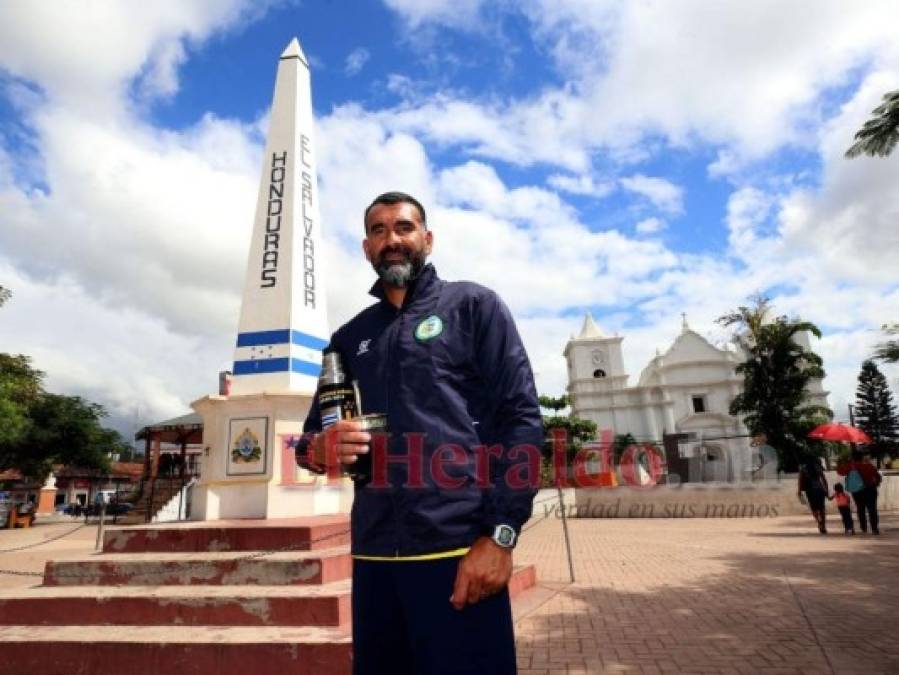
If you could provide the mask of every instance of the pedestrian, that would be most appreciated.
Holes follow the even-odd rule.
[[[851,493],[855,502],[861,533],[867,533],[869,519],[871,526],[871,530],[874,535],[879,535],[879,519],[877,507],[878,489],[882,481],[882,477],[880,473],[864,456],[859,450],[852,450],[850,461],[839,464],[837,468],[837,473],[846,478],[845,483],[846,490]]]
[[[818,457],[812,457],[807,460],[800,469],[798,481],[798,495],[801,501],[803,492],[808,505],[821,534],[826,534],[825,501],[828,494],[828,484]]]
[[[829,498],[834,500],[836,504],[844,525],[845,533],[851,535],[855,534],[853,517],[851,512],[849,495],[844,489],[841,483],[834,484],[834,494]]]
[[[371,452],[372,475],[356,477],[351,519],[353,567],[353,672],[357,675],[513,674],[517,670],[508,583],[512,573],[512,551],[525,521],[530,517],[539,474],[543,428],[530,363],[508,308],[493,291],[471,282],[444,282],[427,261],[435,237],[428,227],[424,207],[412,196],[396,192],[379,195],[365,211],[363,250],[379,278],[369,292],[378,300],[335,332],[327,349],[337,351],[345,368],[357,382],[364,413],[385,413],[389,430],[385,453]],[[342,420],[322,431],[319,396],[315,395],[297,451],[299,465],[321,473],[336,461],[350,466],[370,452],[372,437],[354,420]]]

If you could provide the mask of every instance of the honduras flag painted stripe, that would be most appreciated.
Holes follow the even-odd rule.
[[[247,347],[263,345],[291,344],[321,351],[327,346],[327,341],[312,335],[295,330],[287,329],[274,330],[239,333],[237,339],[237,347]]]
[[[296,358],[281,357],[275,358],[234,361],[233,374],[237,376],[291,371],[300,374],[318,377],[321,369],[320,363],[314,363]]]
[[[235,350],[234,361],[246,361],[275,358],[295,358],[312,363],[320,363],[322,358],[321,351],[305,347],[281,343],[283,344],[270,344],[247,347],[239,347]]]

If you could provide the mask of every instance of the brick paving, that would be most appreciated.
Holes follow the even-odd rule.
[[[881,537],[844,535],[838,518],[830,518],[831,535],[818,535],[810,516],[769,519],[569,519],[577,583],[570,584],[561,521],[554,516],[546,519],[539,503],[516,551],[516,563],[536,563],[539,583],[552,590],[543,604],[516,620],[519,675],[559,673],[687,673],[794,674],[816,673],[899,673],[899,513],[884,516]]]
[[[837,518],[831,518],[831,534],[826,537],[816,534],[811,518],[725,519],[569,519],[577,582],[570,585],[561,523],[556,517],[542,518],[544,505],[539,503],[516,552],[516,564],[536,563],[541,587],[536,602],[517,612],[519,675],[620,673],[863,674],[899,673],[899,512],[884,516],[881,537],[843,536]],[[58,541],[26,551],[0,554],[0,568],[41,571],[46,558],[71,559],[91,553],[96,532],[93,526]],[[0,549],[37,541],[71,529],[71,521],[15,531],[0,530]],[[0,575],[0,588],[33,586],[35,578]]]

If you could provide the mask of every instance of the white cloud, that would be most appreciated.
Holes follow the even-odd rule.
[[[640,221],[635,225],[635,230],[641,234],[653,234],[658,232],[665,228],[665,222],[655,217],[647,218]]]
[[[591,307],[624,336],[629,371],[635,378],[656,347],[666,347],[679,330],[681,310],[700,332],[723,338],[713,319],[755,291],[774,288],[776,308],[818,322],[827,332],[821,347],[829,374],[827,386],[845,399],[877,326],[899,316],[895,277],[898,166],[893,160],[842,160],[841,152],[882,92],[897,86],[884,22],[865,25],[854,16],[872,17],[873,2],[837,22],[828,8],[804,29],[790,7],[774,37],[758,28],[767,6],[736,8],[731,15],[670,9],[668,3],[617,5],[563,3],[528,6],[538,37],[579,78],[562,88],[544,90],[519,100],[481,102],[441,95],[421,105],[369,111],[345,104],[318,121],[317,136],[332,325],[339,325],[366,304],[373,274],[360,253],[362,210],[376,193],[403,188],[425,201],[436,240],[434,260],[445,278],[469,278],[496,288],[514,309],[544,392],[560,393],[565,382],[561,351],[568,334],[577,330],[582,308]],[[0,154],[0,273],[16,294],[0,329],[4,349],[30,352],[56,388],[86,392],[125,416],[136,401],[158,418],[180,412],[191,398],[215,389],[215,371],[229,363],[259,171],[261,121],[243,124],[209,115],[180,132],[157,129],[136,115],[127,92],[135,83],[145,96],[170,96],[178,89],[178,67],[199,41],[238,22],[240,5],[216,5],[207,16],[185,2],[165,11],[117,5],[71,17],[79,37],[69,35],[67,14],[0,9],[0,64],[21,79],[39,83],[43,96],[20,87],[17,100],[34,135],[36,165]],[[734,166],[789,142],[800,142],[823,159],[822,182],[814,188],[744,182],[734,187],[726,219],[729,249],[701,254],[678,253],[656,238],[592,229],[564,198],[564,193],[600,195],[616,186],[595,181],[593,161],[632,162],[657,148],[642,141],[644,133],[660,133],[669,152],[702,140],[720,144]],[[843,79],[865,57],[871,59],[856,95],[823,127],[815,122],[822,91]],[[631,170],[620,185],[649,199],[665,215],[683,211],[681,187]],[[542,185],[506,182],[487,159],[497,157],[523,166],[539,163],[566,168]],[[450,4],[406,3],[409,22],[423,25]],[[447,148],[466,150],[478,159],[440,166],[433,158]],[[13,171],[40,172],[47,191],[13,179]],[[637,234],[651,234],[665,227],[660,217],[638,222]],[[811,50],[824,26],[833,33],[830,50]],[[660,33],[668,21],[681,34],[701,37],[675,40]],[[754,68],[781,79],[769,93]],[[767,41],[759,50],[745,46],[753,29]],[[91,27],[100,31],[95,45],[82,44]],[[393,86],[408,89],[416,85],[398,74]],[[811,71],[816,74],[794,91],[792,82]],[[578,48],[583,57],[578,65],[567,61]],[[729,40],[752,56],[724,48]],[[71,327],[62,335],[48,320]],[[477,2],[462,11],[477,15]]]
[[[718,147],[719,158],[710,169],[718,175],[730,173],[785,146],[814,147],[828,97],[833,90],[846,86],[859,71],[871,68],[899,70],[899,46],[892,29],[899,18],[899,6],[889,0],[865,2],[850,13],[840,1],[819,2],[811,14],[805,2],[755,2],[709,10],[704,1],[618,3],[598,0],[539,0],[521,5],[504,5],[510,11],[523,11],[530,21],[535,38],[551,55],[566,84],[557,88],[539,88],[527,96],[507,101],[463,99],[448,93],[426,103],[396,111],[395,125],[439,143],[459,145],[475,155],[526,165],[544,163],[583,173],[591,168],[591,154],[600,150],[621,161],[636,161],[661,148],[683,148],[705,143]],[[478,29],[478,22],[456,20],[444,2],[425,3],[389,2],[408,22]],[[655,149],[644,144],[646,137],[664,139]]]
[[[551,186],[568,193],[599,198],[607,196],[615,191],[615,184],[611,182],[597,182],[592,175],[574,175],[554,174],[548,177],[547,181]]]
[[[12,300],[1,309],[3,318],[0,322],[0,343],[5,351],[24,352],[32,357],[36,368],[47,373],[47,386],[50,391],[83,396],[103,403],[114,418],[129,420],[138,414],[145,423],[183,414],[187,400],[210,393],[216,385],[216,372],[229,364],[218,356],[229,353],[232,339],[227,332],[199,339],[173,329],[151,313],[89,293],[71,277],[61,276],[49,282],[34,281],[6,263],[0,262],[0,271],[4,284],[13,290]]]
[[[347,55],[344,68],[344,73],[349,76],[353,76],[359,73],[365,65],[370,60],[370,52],[366,49],[362,47],[357,47]]]
[[[450,26],[470,28],[474,27],[484,0],[383,0],[387,6],[401,15],[411,29],[416,29],[427,23],[437,23]]]
[[[0,64],[15,76],[38,83],[49,97],[73,110],[106,114],[119,109],[127,86],[137,75],[144,74],[147,79],[145,93],[169,95],[178,89],[176,68],[184,58],[184,45],[199,45],[212,34],[243,23],[265,12],[270,2],[251,3],[246,0],[197,0],[192,2],[162,0],[151,3],[4,3],[0,11]]]
[[[670,215],[680,215],[683,211],[683,189],[671,182],[663,178],[646,176],[641,174],[636,174],[629,177],[621,178],[619,182],[623,188],[647,198],[658,210]]]

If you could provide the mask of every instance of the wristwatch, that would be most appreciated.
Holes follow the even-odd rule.
[[[512,526],[505,524],[499,524],[494,527],[491,536],[492,541],[502,548],[510,549],[514,548],[517,542],[517,534],[515,530]]]

